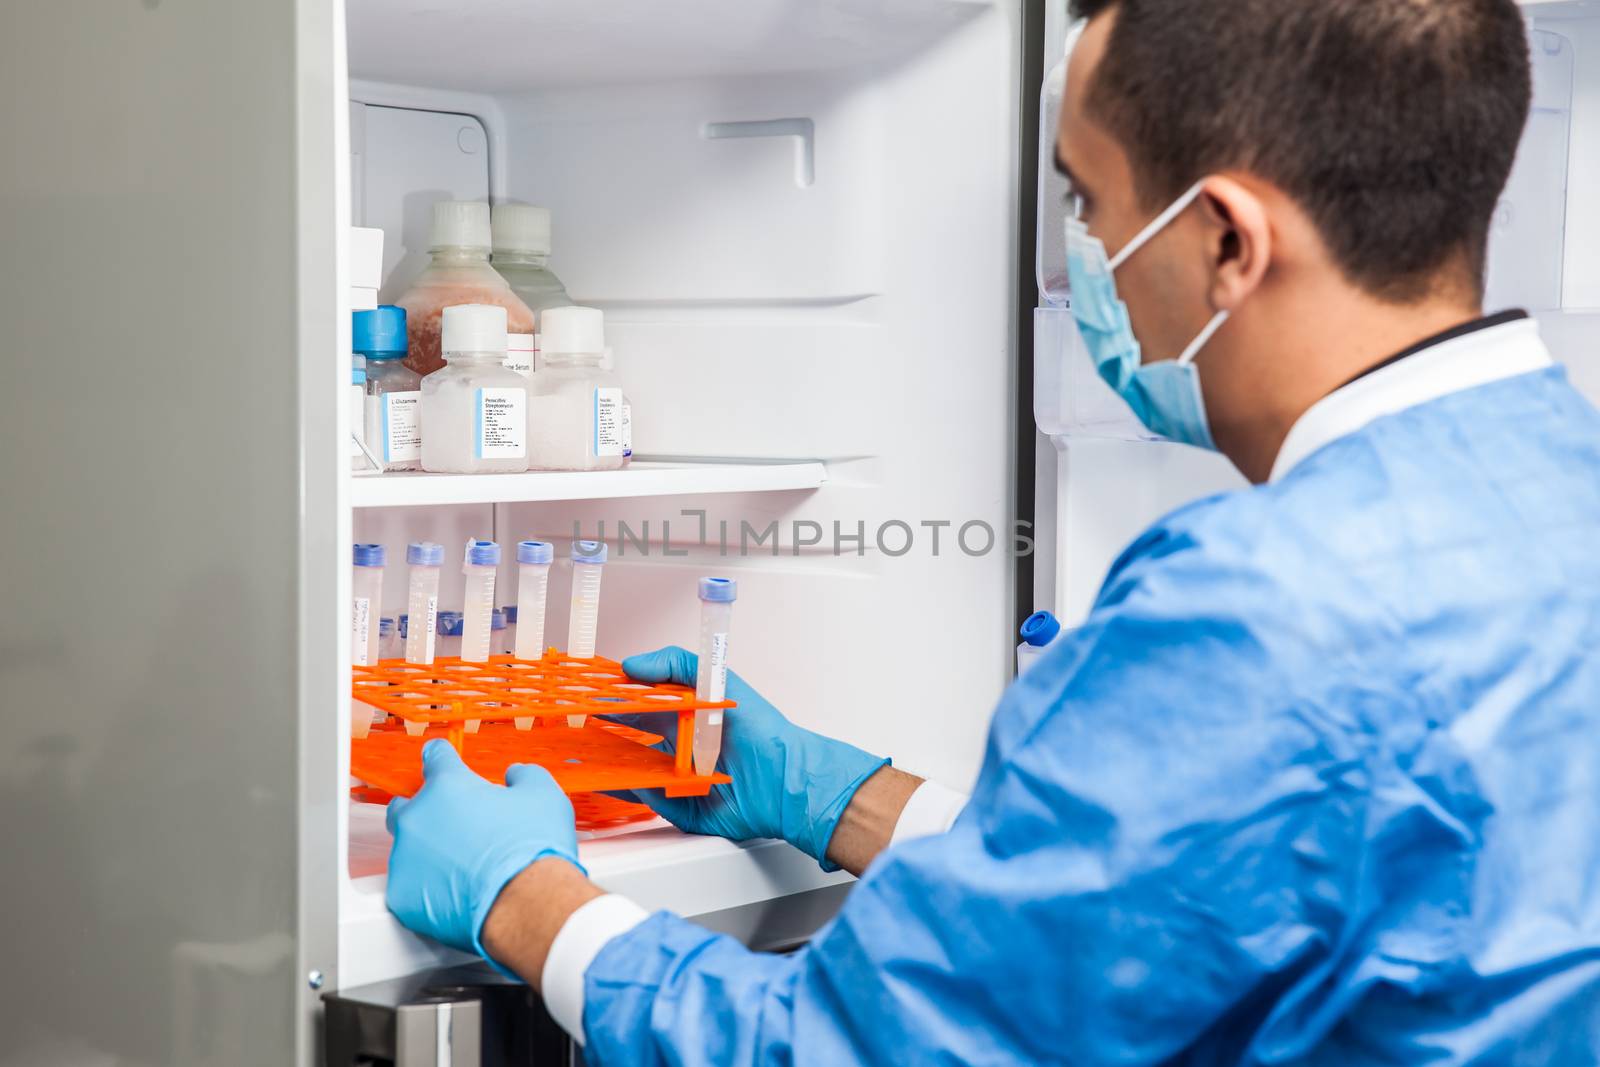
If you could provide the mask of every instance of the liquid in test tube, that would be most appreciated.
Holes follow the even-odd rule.
[[[464,662],[487,663],[490,652],[495,579],[500,559],[500,548],[496,542],[484,540],[468,540],[465,551],[462,572],[465,580],[461,658]]]
[[[568,655],[576,659],[592,659],[596,653],[599,603],[602,569],[607,557],[607,546],[601,541],[579,540],[572,544],[573,573],[569,622]],[[567,715],[569,727],[582,727],[586,720],[586,715]]]
[[[382,586],[385,563],[385,550],[382,544],[355,544],[353,548],[352,660],[355,665],[376,666],[379,660],[380,623]]]
[[[431,665],[435,657],[435,638],[437,623],[439,582],[444,552],[442,544],[422,541],[410,543],[406,552],[409,571],[408,609],[404,627],[405,658],[409,664]]]
[[[496,542],[484,540],[469,540],[466,546],[462,570],[464,577],[464,602],[460,659],[464,662],[487,663],[493,634],[494,588],[501,550]],[[482,720],[468,719],[465,723],[465,732],[470,734],[478,732]]]
[[[542,659],[549,574],[554,556],[554,546],[546,542],[530,540],[519,542],[517,550],[518,570],[517,604],[514,609],[516,622],[513,654],[516,659],[530,661]],[[514,718],[515,729],[530,730],[536,719],[530,716]]]
[[[520,660],[539,660],[544,653],[544,633],[549,575],[554,556],[554,546],[550,543],[529,540],[520,542],[517,549],[518,573],[516,639],[514,654]]]
[[[720,702],[726,699],[727,658],[732,608],[737,595],[737,582],[728,578],[709,577],[700,579],[698,590],[701,608],[696,699],[702,702]],[[722,745],[723,709],[696,709],[692,754],[695,773],[702,776],[714,773]]]

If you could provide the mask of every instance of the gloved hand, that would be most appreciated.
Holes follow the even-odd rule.
[[[507,770],[507,786],[494,785],[467,768],[449,742],[434,738],[423,747],[424,787],[411,799],[396,797],[388,806],[386,824],[394,838],[387,883],[387,905],[406,927],[456,948],[487,957],[480,940],[483,924],[504,885],[541,856],[559,856],[579,867],[573,807],[547,771],[537,765],[514,765]]]
[[[683,830],[739,841],[764,837],[782,839],[816,859],[827,871],[838,868],[826,860],[826,850],[839,819],[860,785],[890,760],[868,754],[852,745],[797,727],[735,673],[728,672],[726,697],[739,705],[724,716],[723,745],[717,767],[732,777],[732,785],[716,785],[706,797],[669,798],[652,789],[631,795]],[[697,656],[679,647],[671,647],[627,658],[621,664],[631,678],[645,682],[672,682],[694,687],[697,681]],[[658,733],[671,733],[671,720],[654,715],[607,716],[628,725]],[[671,737],[656,747],[671,753],[675,747]]]

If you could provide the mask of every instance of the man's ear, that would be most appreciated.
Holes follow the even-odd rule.
[[[1234,179],[1220,175],[1205,179],[1198,202],[1205,231],[1204,252],[1207,272],[1211,279],[1209,298],[1214,310],[1234,311],[1259,288],[1266,274],[1273,253],[1272,235],[1265,204],[1253,191]]]

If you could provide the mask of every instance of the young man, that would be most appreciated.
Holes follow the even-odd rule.
[[[798,730],[737,679],[724,754],[736,784],[701,802],[656,802],[682,827],[739,838],[773,835],[863,876],[837,919],[792,957],[765,957],[668,914],[651,915],[592,886],[577,866],[570,810],[544,771],[517,768],[507,789],[483,783],[435,741],[419,797],[394,806],[390,906],[413,927],[484,954],[538,986],[594,1064],[735,1062],[1300,1063],[1595,1063],[1600,1045],[1600,414],[1570,388],[1523,314],[1482,315],[1485,243],[1530,104],[1523,23],[1514,0],[1078,0],[1088,24],[1071,58],[1058,150],[1080,206],[1067,238],[1074,310],[1100,371],[1155,430],[1227,454],[1257,487],[1195,504],[1157,523],[1116,562],[1086,624],[1060,640],[998,707],[976,793],[949,825],[962,801],[849,746]],[[628,661],[637,677],[693,681],[693,657],[673,649]]]

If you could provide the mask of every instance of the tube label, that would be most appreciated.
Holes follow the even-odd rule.
[[[728,634],[724,632],[716,632],[711,635],[710,646],[710,660],[709,667],[711,671],[708,693],[708,701],[717,702],[725,700],[727,667]],[[716,721],[720,721],[720,712],[715,715]]]
[[[352,649],[353,663],[357,665],[370,665],[367,658],[372,621],[369,598],[356,596],[353,600],[352,635],[353,644]]]

